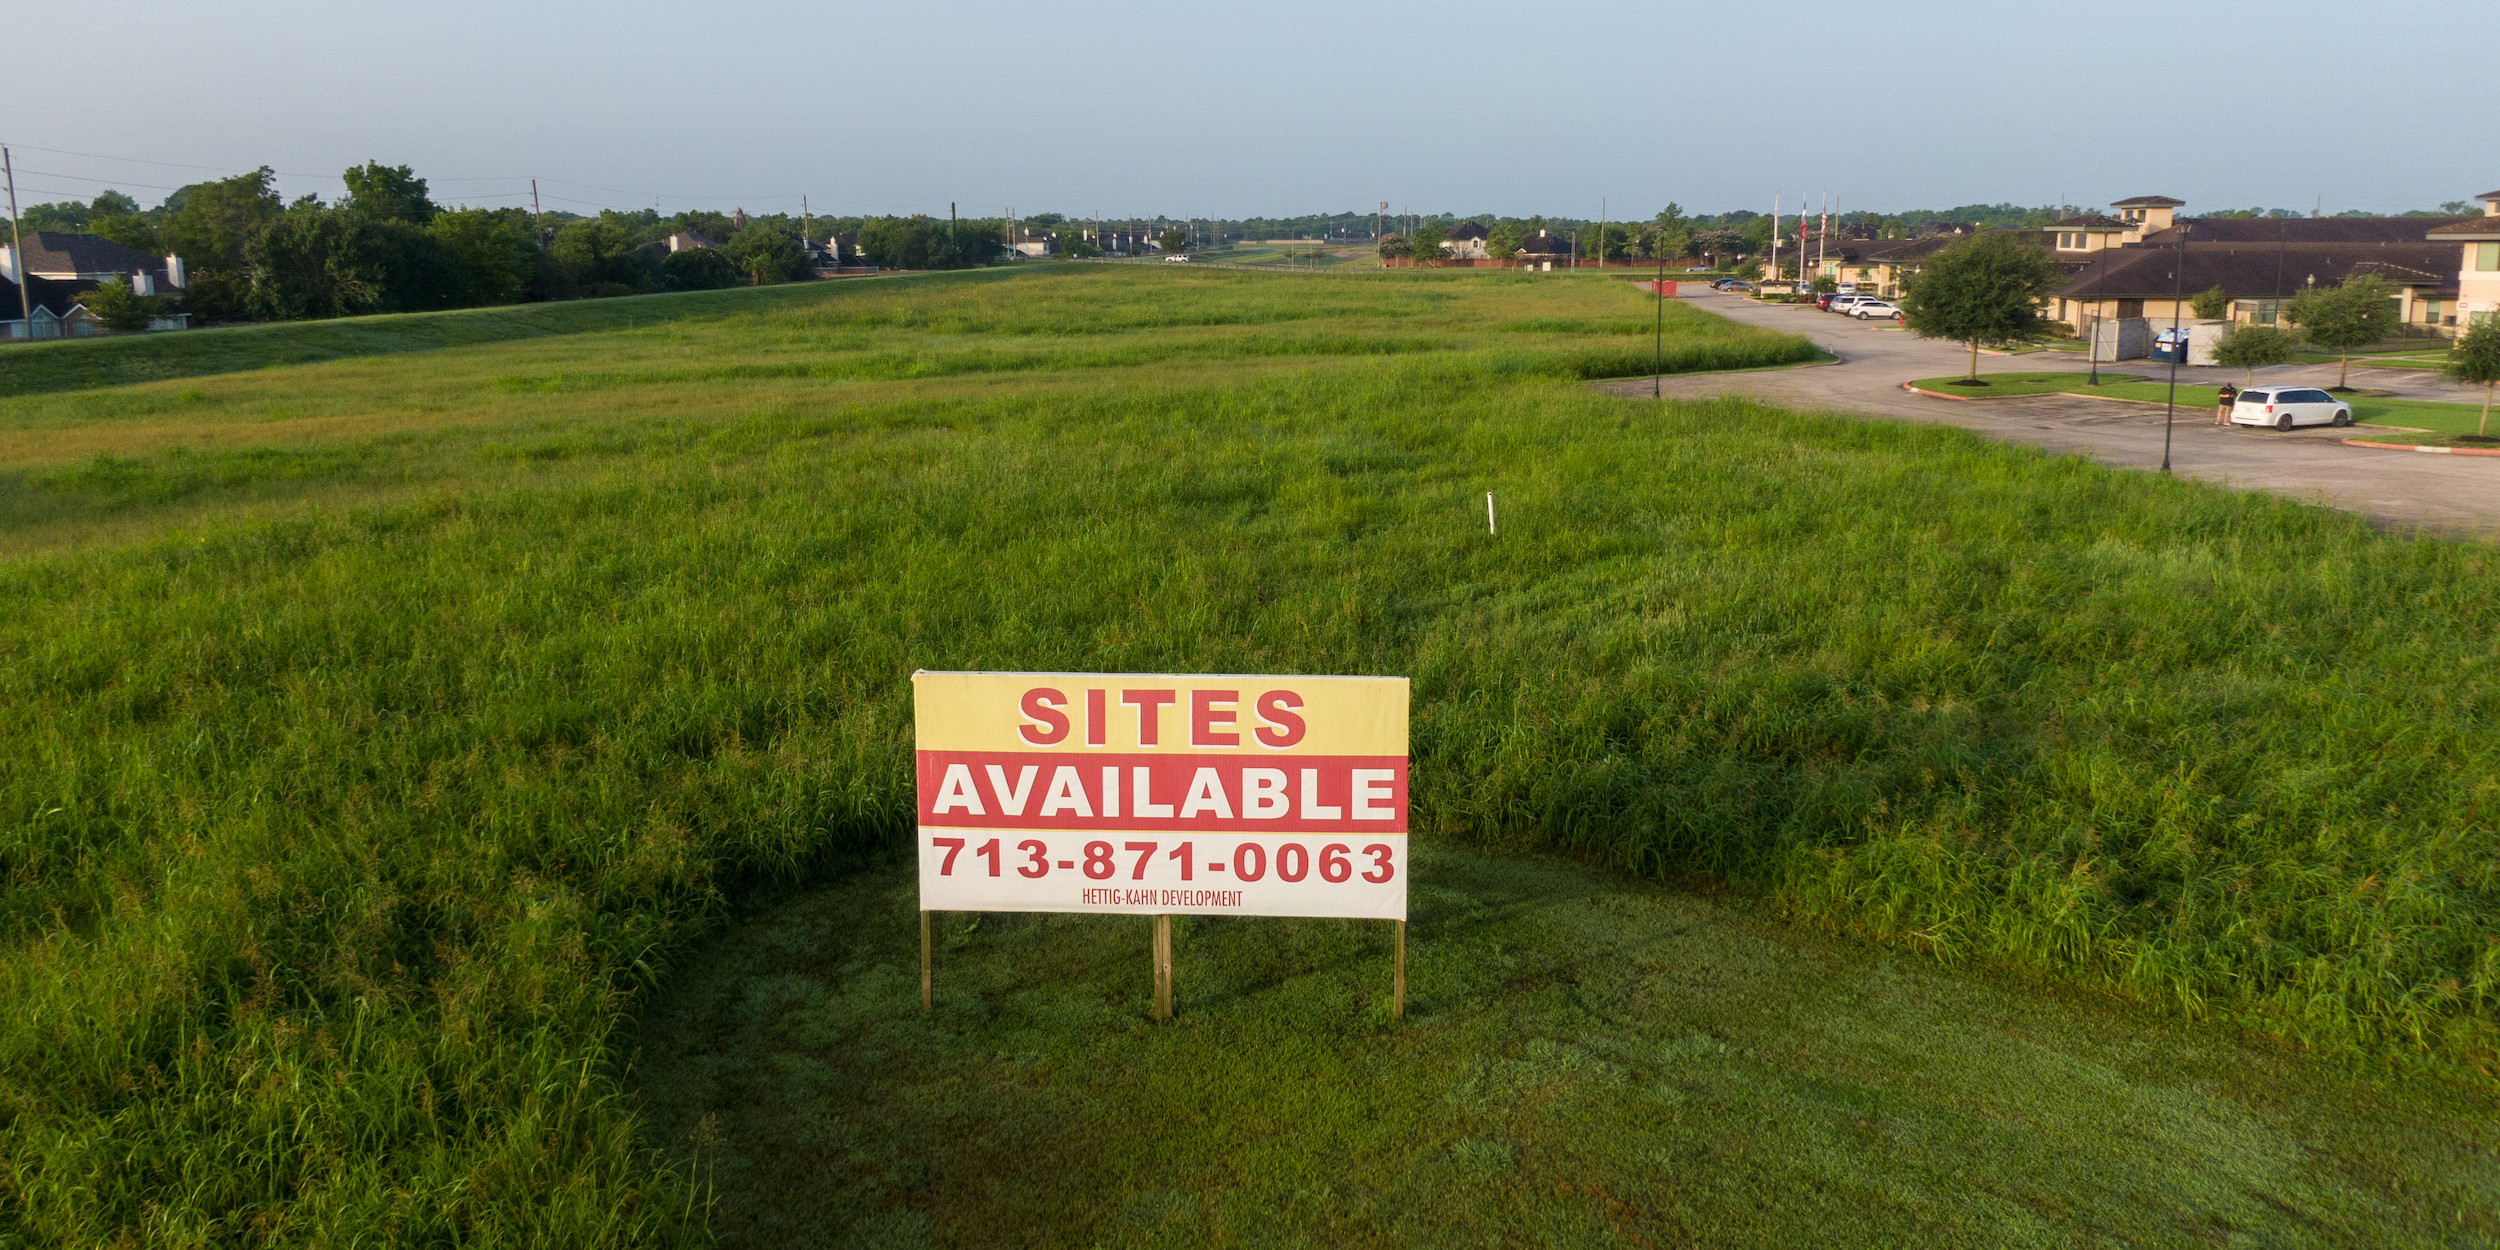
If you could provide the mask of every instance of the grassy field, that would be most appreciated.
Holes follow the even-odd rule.
[[[658,1244],[700,1231],[703,1193],[647,1152],[624,1075],[649,995],[702,993],[689,959],[729,915],[887,861],[910,820],[907,675],[917,667],[1405,673],[1415,679],[1416,827],[1426,845],[1562,853],[1633,877],[1707,873],[1777,913],[1925,960],[2048,978],[2159,1013],[2236,1022],[2383,1071],[2390,1122],[2437,1123],[2500,1054],[2500,874],[2491,547],[2376,533],[2355,517],[2003,447],[1954,430],[1805,417],[1736,403],[1656,405],[1590,393],[1582,379],[1647,369],[1650,304],[1624,283],[1478,273],[1315,276],[1057,265],[1026,270],[469,314],[470,345],[288,365],[352,329],[386,352],[411,341],[390,322],[171,337],[180,371],[123,342],[65,345],[0,413],[0,966],[0,1239],[30,1244]],[[1742,367],[1808,358],[1805,343],[1669,305],[1672,367]],[[2400,1198],[2390,1178],[2370,1201],[2426,1230],[2441,1198]],[[1046,1008],[1080,1032],[1102,1018],[1081,992]],[[2025,1092],[2017,1116],[2046,1116],[2067,1088]],[[1480,529],[1485,491],[1502,498],[1501,537]],[[1465,982],[1427,991],[1454,1022]],[[1329,1240],[1318,1207],[1295,1236]]]
[[[1138,918],[943,916],[932,1016],[919,1014],[915,882],[908,868],[879,870],[744,921],[661,996],[634,1037],[654,1138],[713,1190],[712,1226],[729,1247],[1106,1246],[2029,1246],[2222,1244],[2378,1247],[2486,1244],[2500,1237],[2500,1101],[2488,1087],[2364,1077],[2104,1000],[2043,994],[1819,938],[1735,902],[1566,864],[1445,852],[1422,861],[1412,898],[1408,1024],[1384,1020],[1390,940],[1378,922],[1176,919],[1176,1021],[1148,1022],[1147,924]]]
[[[2053,393],[2088,395],[2163,404],[2170,395],[2170,385],[2157,377],[2103,372],[2101,385],[2094,387],[2085,372],[2011,372],[1985,374],[1986,387],[1964,387],[1956,376],[1921,379],[1910,384],[1920,389],[1963,398],[1996,398]],[[2352,406],[2356,424],[2413,428],[2441,434],[2472,433],[2482,412],[2478,405],[2348,395],[2341,397]],[[2181,385],[2176,389],[2176,402],[2209,418],[2218,403],[2218,387]]]

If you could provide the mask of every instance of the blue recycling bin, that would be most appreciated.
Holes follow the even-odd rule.
[[[2163,331],[2154,341],[2150,354],[2152,361],[2166,363],[2185,363],[2187,354],[2187,338],[2185,332]]]

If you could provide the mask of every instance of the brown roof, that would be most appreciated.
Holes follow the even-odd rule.
[[[2450,224],[2435,227],[2425,232],[2429,236],[2449,240],[2464,241],[2500,238],[2500,217],[2485,216],[2458,220]]]
[[[2060,219],[2050,223],[2050,228],[2080,228],[2123,229],[2130,228],[2134,224],[2120,219],[2097,214],[2083,214]]]
[[[2419,242],[2426,230],[2458,218],[2386,217],[2199,218],[2183,223],[2191,229],[2190,247],[2202,242],[2226,243],[2311,244],[2407,243]],[[2177,241],[2178,227],[2147,234],[2144,243],[2165,246]]]
[[[1483,225],[1471,220],[1462,222],[1450,229],[1445,237],[1450,241],[1457,242],[1489,237],[1489,230]]]
[[[2185,205],[2185,201],[2158,195],[2147,195],[2112,201],[2112,207],[2177,207]]]
[[[2230,298],[2271,298],[2293,295],[2308,285],[2332,286],[2356,274],[2375,273],[2398,285],[2427,289],[2429,293],[2454,292],[2457,278],[2454,248],[2430,244],[2295,244],[2288,246],[2225,243],[2199,246],[2191,235],[2183,271],[2174,270],[2179,250],[2166,247],[2126,247],[2105,252],[2105,264],[2083,264],[2076,279],[2059,293],[2066,298],[2166,298],[2176,289],[2195,294],[2219,286]]]

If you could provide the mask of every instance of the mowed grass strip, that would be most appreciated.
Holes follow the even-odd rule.
[[[718,319],[14,400],[0,406],[6,535],[41,538],[0,568],[0,871],[3,1230],[35,1243],[380,1239],[635,1245],[684,1233],[699,1196],[639,1152],[618,1083],[620,1024],[730,904],[829,879],[900,844],[910,821],[908,674],[917,667],[1407,673],[1416,680],[1416,820],[1425,841],[1568,852],[1642,872],[1713,872],[1803,916],[1935,956],[2063,975],[2169,1010],[2243,1020],[2317,1048],[2450,1065],[2490,1063],[2496,1034],[2492,549],[2385,535],[2334,512],[2098,469],[1948,431],[1811,418],[1734,403],[1653,405],[1590,394],[1577,381],[1648,357],[1643,300],[1624,286],[1465,274],[1342,278],[1101,268],[765,294]],[[1446,339],[1433,351],[1103,360],[1138,337],[1277,335]],[[1065,346],[1064,364],[861,379],[814,369],[847,353],[1001,353],[1003,342]],[[1679,360],[1772,365],[1810,348],[1670,305]],[[36,442],[132,436],[110,461]],[[165,439],[190,413],[223,462]],[[1501,498],[1502,535],[1482,532],[1484,491]]]
[[[2081,994],[2046,995],[1815,937],[1728,899],[1545,860],[1424,851],[1411,886],[1407,1023],[1388,1021],[1391,932],[1384,922],[1177,917],[1174,1021],[1149,1020],[1148,921],[1139,917],[946,914],[936,918],[934,1012],[920,1013],[915,879],[905,863],[748,917],[674,977],[632,1034],[651,1140],[711,1188],[709,1224],[727,1247],[1122,1246],[2038,1246],[2232,1243],[2362,1247],[2439,1246],[2500,1239],[2500,1105],[2487,1085],[2372,1077]]]

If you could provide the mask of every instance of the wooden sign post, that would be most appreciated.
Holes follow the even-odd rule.
[[[1018,911],[1141,914],[1153,917],[1153,1016],[1173,1016],[1171,917],[1176,914],[1318,916],[1395,920],[1392,1016],[1403,1019],[1408,851],[1408,684],[1405,678],[920,672],[915,677],[923,1012],[933,1008],[930,911]]]

